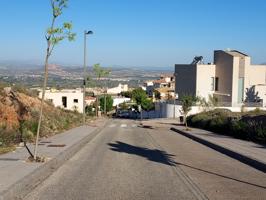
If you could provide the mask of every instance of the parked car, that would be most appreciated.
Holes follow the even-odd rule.
[[[116,116],[120,118],[129,118],[129,111],[127,110],[119,110],[118,109],[117,114]]]

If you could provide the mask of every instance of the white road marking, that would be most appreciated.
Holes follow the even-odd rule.
[[[121,127],[123,128],[127,127],[127,124],[121,124],[120,128]]]
[[[131,127],[134,128],[138,126],[136,124],[132,124]]]

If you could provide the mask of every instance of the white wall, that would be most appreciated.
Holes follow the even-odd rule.
[[[45,94],[45,98],[46,100],[50,100],[54,105],[56,107],[60,107],[69,110],[73,110],[74,112],[75,108],[78,112],[82,113],[83,111],[83,93],[79,90],[71,90],[53,91],[47,90]],[[62,97],[65,96],[67,99],[67,107],[63,107]],[[76,104],[73,99],[77,99],[78,101]],[[40,91],[39,96],[40,99],[42,95],[42,94]]]
[[[116,97],[118,98],[113,98],[113,105],[114,107],[122,103],[126,102],[130,102],[132,100],[129,98],[124,97],[120,98],[122,97]]]
[[[122,92],[128,91],[128,86],[126,83],[125,85],[119,84],[118,87],[111,88],[107,89],[107,94],[118,94]]]
[[[210,94],[211,96],[214,92],[212,89],[212,77],[215,77],[215,70],[216,66],[214,65],[197,65],[197,72],[196,89],[196,95],[205,98],[208,102],[209,96]]]
[[[156,102],[155,105],[155,111],[160,113],[157,115],[161,118],[172,118],[175,116],[175,118],[180,118],[178,117],[183,116],[182,109],[181,105],[168,104],[164,102]],[[204,108],[200,106],[193,106],[188,114],[189,115],[191,115],[199,113],[204,111]],[[241,107],[237,106],[239,107],[216,107],[218,108],[231,110],[233,112],[241,112]],[[245,111],[250,111],[254,110],[259,107],[245,107],[244,110]],[[266,110],[266,107],[260,107],[258,108],[262,110]],[[175,111],[175,115],[174,114]]]
[[[258,92],[258,96],[263,100],[263,106],[266,107],[266,85],[256,85],[255,88],[255,93]]]

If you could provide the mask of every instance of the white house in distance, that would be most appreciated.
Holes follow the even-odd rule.
[[[112,88],[108,88],[107,90],[107,94],[119,94],[119,93],[128,91],[128,85],[126,84],[122,85],[124,84],[120,84],[116,87]]]
[[[162,75],[161,74],[160,79],[156,80],[150,80],[143,83],[142,89],[145,90],[149,97],[152,97],[155,89],[159,90],[160,93],[162,98],[166,97],[164,96],[169,96],[169,92],[170,90],[174,93],[175,82],[174,78],[175,79],[174,75],[170,74],[168,75]]]
[[[214,64],[201,64],[197,62],[190,64],[175,64],[175,81],[176,79],[175,91],[179,97],[186,94],[196,95],[208,99],[208,95],[213,95],[219,99],[219,102],[223,102],[227,106],[233,107],[240,106],[244,103],[247,105],[262,106],[266,106],[266,65],[251,65],[251,58],[247,55],[238,51],[232,50],[225,51],[221,50],[216,50],[214,53]]]
[[[130,98],[124,97],[113,97],[113,107],[119,106],[117,105],[124,103],[125,102],[129,102],[132,100]]]
[[[59,107],[65,109],[74,111],[75,110],[81,113],[83,112],[83,93],[81,89],[71,90],[66,89],[62,90],[49,89],[51,90],[46,90],[45,95],[45,99],[48,100],[53,103],[55,107]],[[39,93],[39,98],[43,97],[42,96],[42,92]]]

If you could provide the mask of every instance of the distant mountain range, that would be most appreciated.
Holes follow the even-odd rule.
[[[0,69],[14,69],[18,70],[33,69],[38,69],[43,68],[43,64],[41,64],[41,62],[37,60],[0,60]],[[117,69],[132,69],[137,70],[154,71],[172,71],[174,70],[174,66],[161,67],[147,66],[125,66],[117,65],[113,65],[111,66],[106,68]],[[62,68],[74,68],[72,69],[79,68],[83,68],[83,66],[79,65],[70,65],[58,63],[59,64],[50,64],[52,65],[56,65],[61,67]]]
[[[128,80],[133,80],[146,79],[155,77],[159,77],[160,75],[165,74],[173,73],[174,69],[173,67],[161,67],[163,68],[157,67],[128,67],[130,66],[125,67],[116,65],[117,66],[108,67],[111,71],[110,78],[124,78]],[[43,66],[35,61],[30,61],[32,62],[26,61],[0,61],[0,76],[23,77],[29,77],[42,76],[44,72]],[[73,66],[74,65],[68,66],[56,64],[49,64],[49,77],[57,77],[69,79],[79,79],[83,77],[83,70],[84,72],[83,66],[77,66],[79,65]],[[87,73],[92,75],[92,67],[87,67]]]

